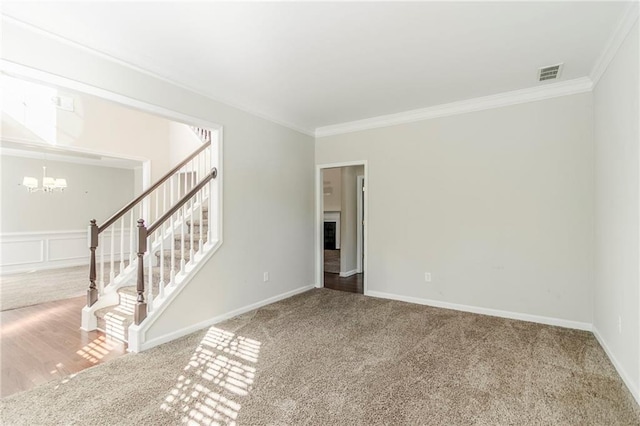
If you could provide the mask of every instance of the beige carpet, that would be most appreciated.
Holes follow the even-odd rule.
[[[29,306],[41,303],[86,295],[89,284],[89,265],[64,268],[44,270],[0,276],[0,311]],[[110,266],[107,262],[104,269],[106,278],[110,273]],[[115,266],[115,272],[119,271],[119,262]],[[125,267],[130,263],[126,260]]]
[[[41,303],[85,295],[89,285],[89,266],[83,266],[56,269],[0,276],[0,305],[2,311]]]
[[[373,298],[319,288],[263,308],[141,354],[129,354],[66,379],[3,399],[0,404],[6,425],[180,425],[236,424],[245,425],[290,424],[332,425],[337,424],[524,425],[640,425],[640,411],[596,340],[590,333]]]
[[[324,250],[324,272],[329,273],[333,273],[340,274],[340,250]]]

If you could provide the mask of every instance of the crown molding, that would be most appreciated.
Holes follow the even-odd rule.
[[[424,120],[496,108],[581,93],[591,91],[593,86],[592,82],[587,76],[576,79],[554,83],[482,97],[403,112],[317,128],[315,134],[316,138],[346,133],[390,126]]]
[[[180,88],[184,90],[220,104],[230,107],[254,116],[309,136],[314,136],[313,130],[283,120],[277,119],[256,110],[248,106],[237,104],[231,101],[216,97],[203,90],[182,83],[170,78],[131,63],[112,55],[59,35],[52,32],[2,13],[1,16],[2,21],[6,21],[35,33],[69,46],[114,63],[126,68]]]
[[[602,52],[591,71],[590,77],[595,87],[597,84],[626,38],[637,21],[640,13],[640,9],[639,4],[636,0],[629,5],[612,34]]]

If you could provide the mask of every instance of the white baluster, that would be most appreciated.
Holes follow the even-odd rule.
[[[199,156],[199,166],[200,170],[199,177],[198,181],[202,180],[206,174],[206,161],[205,157],[206,153],[206,148]]]
[[[211,186],[213,185],[213,181],[209,181],[205,188],[207,193],[206,198],[206,204],[208,208],[208,220],[212,219],[211,218],[212,211],[211,210]],[[207,243],[211,243],[211,223],[209,223],[207,230]],[[206,157],[209,158],[209,156]]]
[[[193,263],[194,261],[194,228],[195,224],[194,217],[195,219],[194,208],[194,196],[189,203],[190,207],[190,215],[189,213],[190,221],[189,231],[190,235],[190,249],[189,253],[190,257],[189,263]]]
[[[199,231],[198,250],[200,254],[202,254],[203,246],[203,210],[204,202],[202,196],[203,190],[199,190],[200,198],[199,219],[200,224],[199,229]]]
[[[209,173],[211,170],[211,149],[209,146],[205,151],[205,169],[206,173]]]
[[[147,245],[149,249],[148,256],[148,285],[146,289],[147,294],[146,297],[147,304],[147,308],[149,312],[152,310],[153,304],[153,278],[154,254],[151,248],[152,238],[147,236]]]
[[[181,273],[185,273],[185,232],[186,210],[186,206],[183,205],[182,209],[181,207],[182,212],[181,231],[180,229],[181,241],[181,252],[180,271]]]
[[[160,217],[159,210],[159,191],[155,191],[155,220],[156,220]],[[157,243],[157,241],[159,236],[159,233],[156,233],[155,239]]]
[[[180,200],[182,195],[182,174],[183,168],[181,168],[179,172],[178,172],[176,176],[177,180],[177,200]]]
[[[124,259],[124,229],[125,231],[124,216],[120,221],[120,227],[121,225],[120,232],[120,268],[119,272],[121,275],[124,271],[125,267]]]
[[[174,218],[175,214],[172,214],[170,220],[170,275],[169,280],[170,278],[169,284],[171,285],[175,283],[175,231]]]
[[[196,185],[196,170],[195,159],[192,159],[191,162],[190,161],[192,171],[191,176],[192,183],[191,188],[192,190]]]
[[[130,213],[129,234],[129,265],[133,265],[134,259],[133,260],[134,246],[134,216],[135,206],[131,209]]]
[[[164,289],[165,285],[164,278],[164,259],[165,255],[164,248],[164,238],[160,237],[160,266],[159,297],[162,299],[164,296]]]
[[[110,269],[109,282],[112,283],[114,282],[115,274],[115,224],[111,226],[110,239]]]
[[[169,202],[170,207],[173,206],[174,198],[174,181],[175,175],[174,175],[169,178],[170,186],[170,192],[169,190],[170,196],[170,204]]]
[[[98,288],[99,296],[102,296],[104,292],[104,277],[105,273],[104,268],[104,237],[103,235],[99,235],[100,258],[100,274],[98,284]]]
[[[172,214],[170,220],[170,241],[171,247],[170,249],[171,253],[170,262],[170,279],[169,284],[171,285],[175,283],[175,227],[174,218],[177,214]],[[173,206],[174,194],[174,179],[172,176],[170,179],[170,206]]]
[[[166,182],[163,185],[163,199],[162,204],[163,208],[162,212],[163,216],[167,210],[167,204],[166,206],[167,196],[167,190],[166,192],[167,187]]]

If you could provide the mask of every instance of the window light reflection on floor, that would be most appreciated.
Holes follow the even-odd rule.
[[[90,362],[94,364],[98,363],[102,358],[114,349],[114,346],[111,345],[108,340],[105,336],[100,336],[92,341],[76,352],[79,355],[86,359]]]
[[[241,406],[238,400],[251,392],[256,372],[255,364],[258,360],[261,343],[212,326],[201,341],[181,375],[177,379],[177,383],[164,400],[161,409],[174,414],[183,424],[194,425],[218,425],[222,424],[235,425]]]

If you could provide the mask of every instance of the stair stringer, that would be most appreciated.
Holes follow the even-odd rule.
[[[222,245],[222,239],[205,244],[203,250],[205,254],[196,254],[194,262],[186,264],[186,273],[176,276],[175,284],[169,288],[165,289],[165,294],[163,298],[157,297],[154,301],[153,309],[147,315],[144,321],[138,325],[132,324],[128,330],[128,351],[133,352],[140,352],[151,348],[152,346],[146,345],[146,334],[153,324],[178,296],[198,274],[198,271],[209,261]]]

